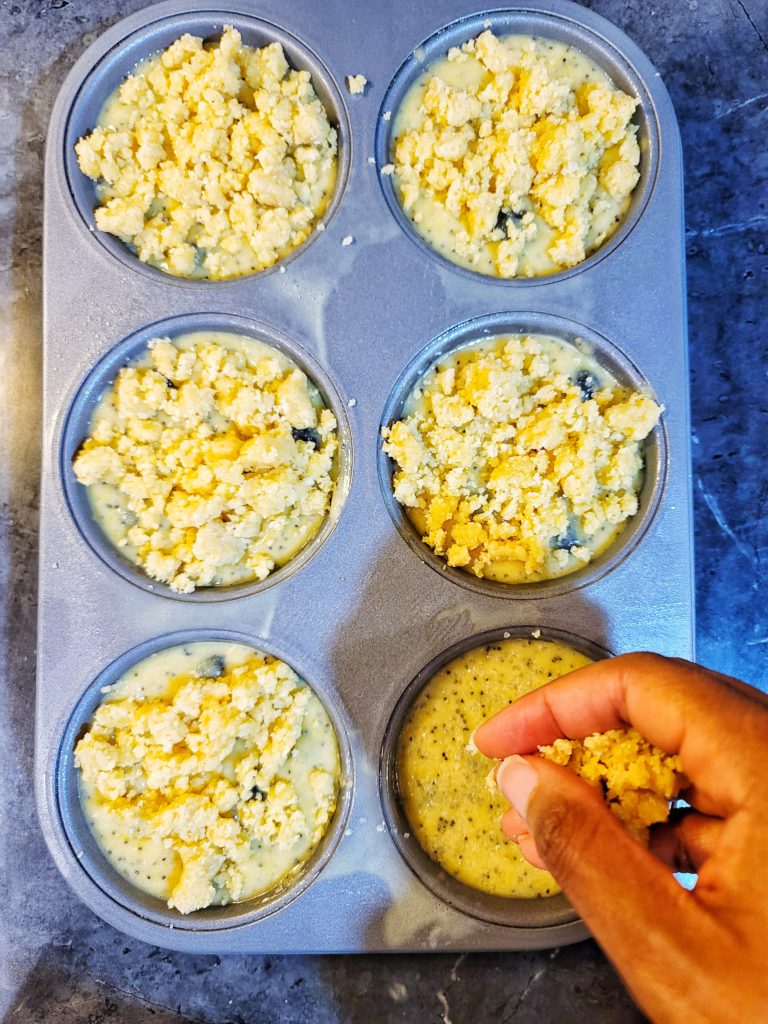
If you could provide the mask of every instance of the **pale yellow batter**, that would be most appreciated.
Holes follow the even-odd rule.
[[[568,574],[589,563],[615,540],[627,519],[636,514],[643,469],[642,443],[657,422],[662,409],[649,397],[626,390],[586,352],[552,337],[515,335],[481,341],[459,350],[431,368],[408,399],[402,418],[383,430],[383,449],[397,464],[393,479],[394,497],[403,505],[425,542],[449,563],[481,577],[513,584],[545,580]]]
[[[471,734],[481,723],[524,694],[568,672],[590,663],[591,659],[563,643],[541,639],[513,638],[469,651],[443,667],[421,691],[403,727],[397,754],[398,785],[403,808],[413,833],[428,855],[459,881],[493,895],[524,898],[549,895],[560,891],[550,873],[533,867],[523,859],[517,846],[504,836],[498,824],[509,807],[507,802],[487,785],[487,777],[495,763],[468,748]]]
[[[219,41],[210,45],[187,33],[160,54],[143,61],[106,102],[96,128],[75,145],[81,171],[96,182],[99,203],[94,214],[98,229],[120,237],[143,261],[175,276],[217,279],[237,277],[270,267],[305,241],[330,201],[336,178],[337,134],[315,92],[308,72],[290,69],[279,42],[259,48],[244,46],[238,31],[226,27]]]
[[[617,230],[638,180],[640,152],[632,119],[638,100],[616,89],[607,75],[581,52],[557,41],[523,36],[496,37],[488,30],[427,68],[407,94],[394,121],[392,156],[396,192],[415,228],[440,254],[465,267],[504,278],[547,275],[580,263]]]
[[[252,338],[221,332],[195,332],[175,339],[157,338],[150,342],[146,355],[120,371],[93,413],[88,436],[73,460],[74,475],[87,487],[94,518],[120,552],[151,576],[183,594],[204,586],[221,586],[263,579],[298,553],[317,534],[329,508],[336,474],[337,424],[313,383],[285,354]]]
[[[328,714],[316,695],[285,663],[236,643],[197,642],[165,650],[139,663],[110,688],[75,750],[82,806],[96,840],[110,862],[131,884],[185,914],[209,906],[247,900],[271,890],[294,875],[321,840],[335,811],[340,773],[338,741]]]

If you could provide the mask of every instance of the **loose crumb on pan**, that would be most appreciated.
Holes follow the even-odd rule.
[[[97,127],[74,146],[82,172],[97,182],[98,204],[94,213],[97,228],[121,238],[141,260],[176,276],[224,279],[266,269],[303,243],[329,202],[336,175],[337,135],[306,71],[291,69],[278,42],[257,49],[242,44],[239,32],[228,26],[213,46],[187,33],[158,55],[140,64],[107,102]]]
[[[346,75],[346,82],[348,91],[353,95],[360,95],[364,94],[368,81],[364,75],[360,74]]]
[[[550,745],[539,747],[539,753],[553,763],[567,767],[593,786],[602,789],[610,809],[641,842],[647,843],[649,826],[668,821],[671,799],[675,798],[685,782],[679,757],[668,754],[648,741],[635,729],[623,730],[617,729],[591,735],[582,740],[557,739]]]
[[[342,247],[347,247],[353,244],[354,240],[353,235],[347,235],[342,238],[341,243]]]

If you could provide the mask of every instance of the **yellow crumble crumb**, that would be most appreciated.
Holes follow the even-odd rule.
[[[625,730],[617,729],[591,735],[582,740],[556,739],[553,744],[539,747],[539,753],[552,762],[569,768],[593,786],[603,788],[605,798],[613,812],[636,838],[647,843],[649,826],[667,821],[669,814],[669,803],[678,793],[684,782],[679,758],[665,753],[642,737],[635,729]]]

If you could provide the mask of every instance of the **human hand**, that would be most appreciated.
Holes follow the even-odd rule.
[[[649,654],[632,654],[596,662],[523,697],[478,728],[473,738],[479,750],[490,758],[506,758],[496,773],[500,790],[514,807],[502,818],[502,828],[531,863],[549,869],[616,967],[639,1005],[658,1024],[703,1024],[707,1022],[749,1024],[768,1021],[768,790],[768,698],[758,690],[690,663]],[[693,807],[668,824],[652,828],[650,850],[632,838],[596,790],[567,769],[530,754],[559,737],[582,738],[592,733],[631,726],[667,753],[678,754],[690,787],[680,793]],[[668,867],[699,873],[695,891],[683,890]]]

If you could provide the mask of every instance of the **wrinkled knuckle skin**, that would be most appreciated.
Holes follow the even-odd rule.
[[[670,663],[670,659],[651,651],[640,651],[624,656],[626,660],[636,671],[644,671],[650,674],[654,674],[658,672]]]
[[[535,821],[533,825],[533,832],[538,852],[550,871],[556,877],[567,874],[573,859],[573,848],[581,827],[579,810],[562,797],[555,795],[547,798],[546,804],[535,810]]]

